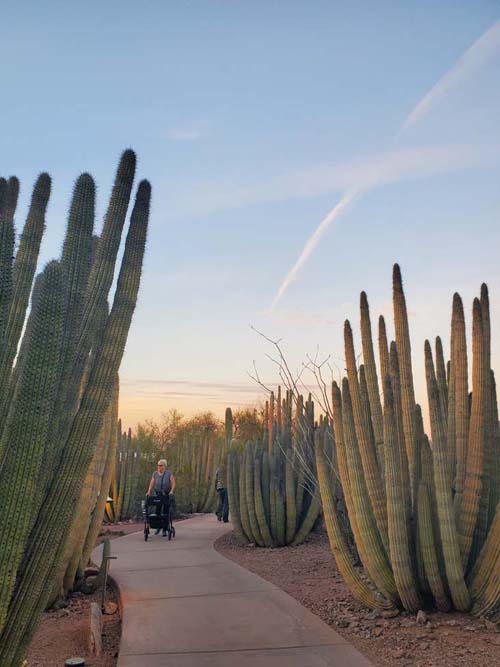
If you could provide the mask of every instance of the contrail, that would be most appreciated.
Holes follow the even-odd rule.
[[[341,199],[322,221],[307,241],[302,252],[297,261],[290,271],[276,294],[271,307],[271,311],[275,307],[283,294],[289,285],[305,263],[315,248],[320,238],[326,230],[354,199],[359,194],[359,190],[352,190],[345,193]]]
[[[457,62],[429,91],[420,101],[406,118],[398,134],[399,135],[425,115],[434,104],[463,79],[471,75],[494,55],[500,46],[500,21],[497,21],[480,37],[469,47]]]
[[[441,77],[437,83],[425,94],[405,119],[395,136],[395,140],[409,127],[422,118],[434,104],[462,80],[475,71],[497,52],[500,46],[500,21],[497,21],[470,46],[451,69]],[[272,303],[270,310],[274,309],[287,289],[310,257],[322,236],[331,225],[343,212],[362,192],[361,188],[353,188],[346,192],[335,206],[322,221],[307,241],[298,259],[288,273],[277,291]],[[371,188],[364,187],[364,192]],[[371,186],[376,188],[376,182]]]

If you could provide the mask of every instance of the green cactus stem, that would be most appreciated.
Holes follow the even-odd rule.
[[[453,299],[452,327],[455,344],[451,361],[451,374],[455,373],[455,400],[456,464],[454,507],[456,517],[460,517],[461,505],[464,489],[469,429],[468,361],[464,312],[461,297],[455,292]]]
[[[365,292],[363,291],[360,296],[360,316],[361,335],[364,364],[371,416],[376,445],[377,455],[382,477],[384,477],[384,469],[383,422],[383,416],[375,358],[372,337],[371,325],[368,300]]]
[[[420,482],[419,486],[418,505],[418,523],[420,543],[426,578],[428,582],[438,609],[443,612],[450,611],[450,605],[441,576],[438,560],[436,546],[434,536],[428,489],[426,482]]]
[[[315,447],[316,463],[318,474],[318,479],[326,527],[332,552],[334,556],[339,572],[346,582],[351,592],[355,598],[370,609],[394,609],[392,602],[384,599],[370,588],[365,579],[361,578],[358,571],[354,568],[350,553],[343,534],[332,491],[333,484],[319,438],[316,438]]]
[[[465,570],[467,565],[472,547],[474,532],[479,514],[483,482],[485,459],[484,452],[486,416],[485,411],[486,394],[488,385],[486,378],[490,376],[486,364],[485,341],[481,305],[479,300],[475,298],[473,306],[473,332],[472,339],[473,343],[472,378],[473,389],[466,471],[463,496],[460,506],[460,519],[458,526],[462,564]]]
[[[362,404],[351,328],[347,319],[344,324],[344,333],[345,353],[350,395],[352,399],[352,406],[355,430],[368,493],[373,512],[384,548],[388,550],[387,516],[386,499],[376,455],[375,444],[371,437],[371,430],[367,420],[367,416]]]
[[[434,478],[439,529],[445,564],[447,580],[454,606],[460,611],[468,611],[471,605],[471,599],[465,583],[457,533],[453,514],[451,494],[449,490],[446,445],[446,433],[442,424],[442,414],[439,404],[439,390],[435,376],[430,345],[428,340],[425,344],[426,377],[433,446],[433,458]]]
[[[15,400],[11,406],[2,438],[9,446],[4,448],[6,455],[4,459],[0,477],[0,502],[5,514],[0,527],[0,567],[2,574],[0,581],[0,632],[5,623],[9,605],[28,536],[36,520],[38,505],[25,500],[35,498],[37,478],[33,471],[42,468],[45,451],[45,442],[54,408],[54,400],[59,378],[59,359],[61,348],[63,321],[63,281],[60,265],[54,261],[45,268],[40,288],[40,296],[34,311],[29,343],[26,354],[26,362],[21,373]]]
[[[416,465],[417,451],[415,417],[415,401],[411,355],[411,347],[406,302],[403,287],[400,268],[396,263],[393,268],[393,304],[396,344],[399,362],[401,397],[404,436],[408,462],[410,485],[410,493],[412,508],[415,504],[417,477]]]
[[[407,520],[406,495],[404,487],[404,478],[402,468],[403,459],[399,450],[403,448],[403,443],[398,440],[394,407],[394,399],[389,375],[384,380],[384,435],[386,470],[386,484],[390,556],[396,584],[400,598],[406,610],[415,613],[421,606],[421,599],[417,589],[414,573],[412,569],[412,558],[410,552],[411,539],[410,525]]]

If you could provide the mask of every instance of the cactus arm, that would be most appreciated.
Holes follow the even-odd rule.
[[[364,477],[362,463],[355,432],[349,383],[344,377],[342,389],[342,410],[343,428],[349,474],[350,486],[357,526],[362,539],[362,546],[360,545],[360,554],[365,568],[370,578],[379,590],[388,598],[396,602],[398,598],[397,590],[394,578],[380,534],[377,528]]]
[[[52,410],[59,377],[59,359],[61,348],[63,321],[63,281],[60,267],[57,262],[51,262],[45,269],[40,287],[40,297],[33,312],[29,343],[26,350],[26,362],[21,373],[16,398],[11,406],[2,438],[10,445],[4,448],[6,453],[0,476],[0,504],[4,518],[0,526],[0,569],[2,573],[0,580],[0,630],[4,625],[28,535],[35,522],[39,507],[35,500],[37,481],[37,475],[44,465],[45,441],[49,429]]]
[[[240,509],[240,502],[237,470],[238,472],[238,464],[236,452],[230,450],[228,453],[227,465],[228,469],[228,483],[229,505],[234,534],[239,544],[243,545],[248,543],[248,538],[243,528]]]
[[[454,492],[455,487],[456,467],[456,459],[457,455],[456,444],[456,350],[456,341],[455,328],[453,320],[454,312],[452,309],[452,323],[450,337],[450,360],[447,365],[447,448],[448,470],[451,486]]]
[[[489,512],[489,518],[488,522],[491,527],[495,516],[495,510],[500,499],[500,433],[498,417],[498,409],[495,377],[492,370],[490,376],[491,401],[492,409],[492,461],[490,491]]]
[[[382,378],[386,377],[389,373],[389,352],[385,321],[384,317],[381,315],[379,318],[378,341],[378,345],[380,365],[380,373]]]
[[[484,616],[493,615],[494,618],[498,618],[500,609],[500,548],[497,548],[496,556],[491,569],[491,573],[480,595],[475,602],[471,612],[476,616]]]
[[[434,537],[433,528],[428,489],[425,482],[419,483],[418,506],[418,526],[421,549],[425,572],[425,574],[438,609],[443,612],[450,611],[450,603],[446,593],[440,571]]]
[[[482,487],[477,520],[474,533],[470,559],[474,563],[485,541],[489,525],[490,488],[493,464],[493,444],[494,430],[491,380],[491,331],[489,298],[487,286],[483,283],[481,287],[481,296],[480,300],[483,331],[484,363],[484,398],[483,402],[484,420],[482,480]]]
[[[460,507],[460,519],[458,524],[461,556],[464,569],[466,568],[472,548],[474,532],[479,514],[482,490],[485,459],[484,453],[485,429],[485,405],[487,386],[486,377],[490,375],[486,365],[485,340],[480,300],[475,299],[473,306],[473,358],[472,362],[473,374],[472,382],[473,386],[472,404],[464,491]]]
[[[411,347],[406,303],[399,264],[395,264],[393,268],[393,304],[396,344],[399,362],[402,412],[405,443],[409,469],[410,493],[412,508],[415,504],[417,477],[416,464],[417,450],[415,416],[415,400],[411,356]]]
[[[440,395],[440,403],[445,423],[448,421],[448,392],[446,368],[445,364],[443,348],[441,338],[437,335],[435,342],[436,373],[436,377]]]
[[[372,609],[378,609],[382,608],[389,609],[393,608],[393,604],[379,596],[370,588],[365,580],[361,578],[358,572],[354,567],[341,527],[336,509],[332,491],[333,486],[325,458],[318,438],[315,445],[316,464],[318,473],[318,480],[326,527],[331,549],[340,573],[346,582],[353,596],[364,605]]]
[[[347,319],[344,325],[344,337],[346,364],[349,383],[349,391],[352,402],[352,408],[356,435],[369,498],[384,548],[388,549],[387,520],[387,514],[385,494],[376,457],[375,444],[370,435],[370,428],[367,422],[367,417],[362,405],[353,341],[352,330]]]
[[[260,453],[256,453],[255,458],[254,481],[254,489],[255,509],[256,517],[260,533],[264,542],[264,546],[269,547],[274,546],[274,544],[266,516],[262,491],[262,466]]]
[[[265,515],[270,526],[271,518],[271,498],[270,500],[271,478],[270,463],[268,451],[264,448],[262,455],[262,492]]]
[[[382,477],[384,477],[384,469],[383,424],[383,418],[378,379],[373,345],[369,307],[366,293],[363,291],[360,296],[360,315],[361,333],[363,356],[367,388],[369,400],[371,416],[376,445],[377,455]]]
[[[292,460],[291,459],[292,453],[289,448],[286,454],[285,471],[286,510],[286,531],[285,540],[287,544],[290,544],[294,538],[297,524],[296,501],[295,478]]]
[[[110,487],[111,479],[114,470],[118,436],[117,428],[118,412],[119,386],[119,379],[117,373],[113,390],[113,395],[111,403],[112,408],[109,417],[110,425],[109,442],[106,460],[100,488],[88,531],[83,545],[81,558],[78,567],[77,577],[81,578],[81,573],[89,562],[91,553],[95,545],[102,522],[105,507]]]
[[[29,211],[13,266],[12,281],[12,297],[9,307],[6,324],[5,339],[0,362],[0,414],[4,415],[8,407],[9,389],[8,385],[24,322],[39,253],[40,246],[45,224],[45,213],[51,189],[51,180],[48,174],[43,173],[38,178],[34,187]],[[14,192],[16,203],[20,185],[16,180],[14,187]],[[11,207],[13,216],[15,204]]]
[[[389,375],[384,380],[384,435],[386,470],[386,484],[389,540],[391,563],[398,592],[404,607],[408,611],[416,613],[421,606],[421,599],[418,592],[412,567],[412,558],[410,552],[411,537],[406,504],[406,497],[402,467],[403,460],[399,450],[403,448],[404,444],[398,440],[394,408],[394,399]]]
[[[476,603],[484,594],[488,584],[494,575],[494,569],[500,550],[500,502],[496,511],[494,520],[489,532],[488,537],[484,544],[479,556],[467,578],[467,581],[472,599]]]
[[[260,546],[264,546],[264,541],[259,528],[255,508],[255,485],[254,481],[255,469],[255,465],[253,447],[251,443],[247,443],[246,449],[245,466],[245,497],[251,533],[255,543]]]
[[[241,518],[242,526],[244,534],[245,534],[250,542],[254,543],[255,540],[251,530],[246,497],[246,469],[247,447],[243,451],[240,464],[239,487],[239,498]]]
[[[82,551],[96,505],[102,482],[110,445],[111,427],[111,415],[114,408],[112,399],[105,415],[101,429],[97,439],[93,457],[82,486],[81,494],[75,512],[75,516],[68,541],[70,556],[66,563],[66,569],[63,580],[63,591],[65,596],[74,589],[75,578],[82,555]],[[64,565],[64,559],[61,559],[60,563]]]
[[[451,493],[448,482],[448,475],[446,446],[446,436],[440,417],[442,413],[439,406],[439,391],[434,372],[430,343],[425,341],[425,359],[427,387],[432,434],[434,479],[439,527],[444,558],[447,580],[454,606],[460,611],[468,611],[471,604],[470,596],[465,583],[457,533],[453,514]]]
[[[302,543],[312,530],[313,529],[321,510],[321,498],[319,488],[316,488],[312,494],[310,503],[303,520],[298,529],[291,544],[292,546],[296,546]]]
[[[451,361],[451,375],[455,366],[455,421],[456,443],[456,471],[454,504],[455,516],[459,517],[464,488],[466,468],[467,449],[469,434],[469,420],[468,373],[468,366],[465,321],[462,301],[459,295],[455,292],[453,300],[452,328],[454,328],[455,349]]]
[[[13,288],[13,259],[15,240],[15,235],[13,218],[19,187],[17,180],[7,183],[5,179],[1,179],[0,184],[0,342],[4,347],[7,326],[8,316],[12,298]]]

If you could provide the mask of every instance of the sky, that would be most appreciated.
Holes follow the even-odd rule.
[[[93,174],[98,185],[98,226],[102,221],[119,155],[129,146],[138,153],[138,178],[149,178],[154,190],[149,235],[139,300],[121,369],[120,411],[124,423],[131,426],[175,408],[187,415],[206,409],[222,416],[226,406],[249,407],[265,396],[251,376],[255,367],[266,385],[278,382],[273,346],[254,330],[279,340],[292,370],[300,370],[307,355],[328,359],[336,379],[344,368],[342,330],[345,317],[351,320],[359,349],[359,292],[367,291],[373,322],[383,313],[392,337],[391,276],[394,261],[401,265],[409,312],[417,399],[426,407],[423,355],[424,340],[441,334],[447,354],[453,291],[464,298],[469,335],[472,301],[483,281],[489,285],[492,311],[494,369],[499,369],[500,279],[500,9],[497,1],[316,1],[162,0],[71,3],[47,0],[43,3],[21,1],[4,6],[0,28],[0,94],[1,98],[0,174],[19,176],[22,190],[15,226],[21,231],[33,182],[40,171],[48,171],[54,179],[39,267],[60,252],[73,180],[84,170]],[[304,373],[306,386],[314,381]]]

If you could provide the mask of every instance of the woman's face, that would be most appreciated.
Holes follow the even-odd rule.
[[[164,473],[166,468],[164,464],[159,464],[157,467],[158,472],[161,474],[163,474]]]

